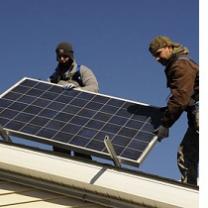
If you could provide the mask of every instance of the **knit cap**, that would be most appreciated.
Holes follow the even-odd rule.
[[[155,55],[158,49],[168,46],[171,46],[178,47],[180,44],[173,42],[169,37],[165,36],[158,36],[154,38],[150,43],[149,47],[149,51],[154,55]]]
[[[73,61],[74,58],[72,45],[70,43],[64,42],[62,42],[58,44],[56,48],[56,52],[57,56],[61,56],[61,55],[70,57]]]

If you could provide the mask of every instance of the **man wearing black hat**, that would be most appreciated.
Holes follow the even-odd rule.
[[[165,66],[165,72],[167,80],[167,86],[170,90],[171,93],[167,103],[167,106],[161,121],[161,126],[154,132],[157,134],[159,141],[160,141],[166,137],[168,137],[169,132],[169,128],[173,125],[183,112],[186,111],[188,120],[188,128],[178,150],[177,159],[178,166],[181,173],[181,182],[186,183],[197,185],[198,166],[199,156],[199,113],[198,109],[199,103],[199,72],[198,65],[192,60],[188,56],[188,49],[179,44],[172,41],[169,37],[165,36],[156,36],[151,42],[149,46],[149,50],[158,62]]]
[[[77,65],[77,64],[74,58],[74,54],[73,49],[70,43],[64,42],[60,42],[56,48],[56,56],[58,64],[56,68],[54,73],[49,77],[49,81],[53,83],[56,83],[64,86],[64,88],[69,89],[76,88],[80,88],[80,89],[97,93],[99,89],[98,87],[98,83],[95,76],[91,70],[87,67],[83,65]],[[53,150],[57,152],[66,153],[68,154],[69,152],[68,150],[53,146]],[[74,152],[75,157],[76,156],[83,157],[91,160],[91,156],[76,152]]]
[[[81,89],[93,92],[98,92],[99,88],[98,87],[98,83],[95,76],[91,70],[87,67],[83,65],[77,65],[77,64],[74,58],[74,53],[71,44],[66,42],[60,42],[56,48],[56,55],[58,63],[54,73],[49,78],[50,82],[59,84],[63,85],[67,88],[81,88]]]

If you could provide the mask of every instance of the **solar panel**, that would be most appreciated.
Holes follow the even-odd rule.
[[[108,135],[119,159],[125,163],[134,164],[138,164],[139,159],[151,141],[154,135],[153,131],[159,124],[162,113],[159,108],[136,102],[126,100],[97,93],[93,93],[80,90],[65,90],[62,86],[30,78],[23,78],[17,83],[0,96],[0,125],[12,134],[20,136],[29,139],[84,153],[108,158],[109,154],[104,143],[105,136]]]

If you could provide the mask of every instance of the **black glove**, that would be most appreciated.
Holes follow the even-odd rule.
[[[169,136],[169,128],[163,127],[165,126],[160,125],[154,132],[158,137],[158,141],[161,142],[162,140],[163,139]]]
[[[55,72],[49,77],[48,81],[50,81],[52,83],[58,83],[59,82],[61,78],[59,74],[60,73]]]

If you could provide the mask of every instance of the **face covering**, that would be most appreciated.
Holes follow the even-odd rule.
[[[67,62],[63,63],[64,62],[59,62],[59,66],[62,72],[63,70],[64,74],[69,68],[71,68],[73,61],[74,60],[69,59]]]
[[[168,64],[168,60],[163,58],[160,58],[158,61],[159,63],[165,66]]]

